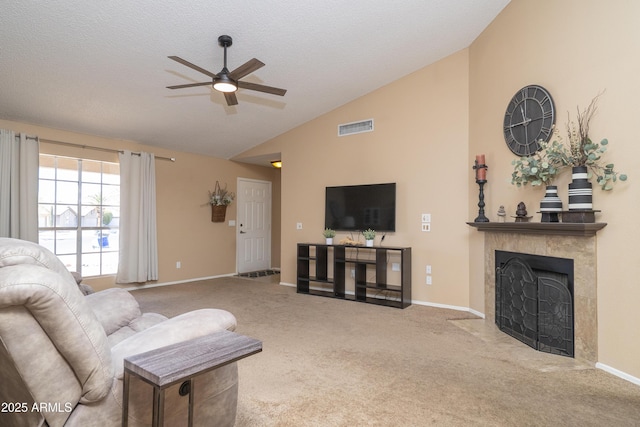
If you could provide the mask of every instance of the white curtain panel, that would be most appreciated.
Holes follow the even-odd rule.
[[[24,133],[18,136],[12,131],[0,129],[0,237],[11,237],[38,243],[38,187],[39,165],[39,142],[37,138],[27,138]]]
[[[116,283],[139,283],[158,279],[157,235],[156,230],[156,201],[155,162],[153,154],[148,153],[132,154],[129,150],[119,154],[121,180],[120,187],[120,245],[118,271],[116,277]]]

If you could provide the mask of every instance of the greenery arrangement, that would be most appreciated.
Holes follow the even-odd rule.
[[[226,183],[223,189],[217,180],[214,191],[209,191],[209,204],[215,206],[227,206],[231,204],[235,197],[235,194],[227,190],[227,186]]]
[[[541,149],[532,155],[513,160],[514,169],[511,182],[519,187],[528,183],[534,186],[551,184],[556,175],[560,173],[563,169],[568,167],[587,166],[589,173],[589,178],[596,176],[596,180],[601,189],[607,191],[613,189],[613,185],[617,180],[626,181],[627,175],[616,171],[613,163],[605,163],[601,156],[607,151],[608,139],[602,139],[599,144],[592,141],[589,135],[589,124],[597,109],[597,101],[601,94],[594,97],[586,109],[581,112],[578,106],[576,123],[569,119],[566,128],[568,142],[566,144],[555,128],[554,133],[557,139],[550,143],[539,141]]]
[[[561,143],[554,141],[550,143],[539,141],[540,150],[529,156],[521,157],[512,161],[514,168],[511,182],[519,187],[529,183],[533,186],[547,185],[551,185],[557,174],[566,166],[562,160],[564,148]]]
[[[336,233],[336,231],[329,228],[325,228],[323,232],[323,236],[326,238],[331,238],[335,237]]]
[[[363,231],[362,233],[366,241],[367,240],[372,240],[375,238],[376,232],[370,228],[368,229]]]

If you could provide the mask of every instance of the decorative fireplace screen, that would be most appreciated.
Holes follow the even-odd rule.
[[[573,283],[573,260],[501,251],[496,251],[496,264],[495,320],[499,329],[537,350],[570,357],[574,357]]]

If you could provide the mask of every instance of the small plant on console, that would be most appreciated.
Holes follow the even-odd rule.
[[[325,228],[323,232],[323,236],[326,238],[331,238],[335,237],[336,233],[336,231],[332,229],[328,228]]]
[[[373,240],[375,237],[376,233],[374,229],[369,228],[369,229],[363,231],[362,233],[366,241],[367,240]]]

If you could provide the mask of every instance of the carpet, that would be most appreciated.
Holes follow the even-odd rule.
[[[231,277],[132,291],[143,310],[172,316],[195,309],[209,307],[227,309],[238,319],[237,332],[263,340],[263,352],[238,362],[240,381],[236,426],[323,426],[636,426],[640,424],[640,387],[573,359],[535,351],[468,313],[438,308],[413,305],[404,310],[321,297],[297,294],[294,288],[278,285],[279,275],[254,279]]]

